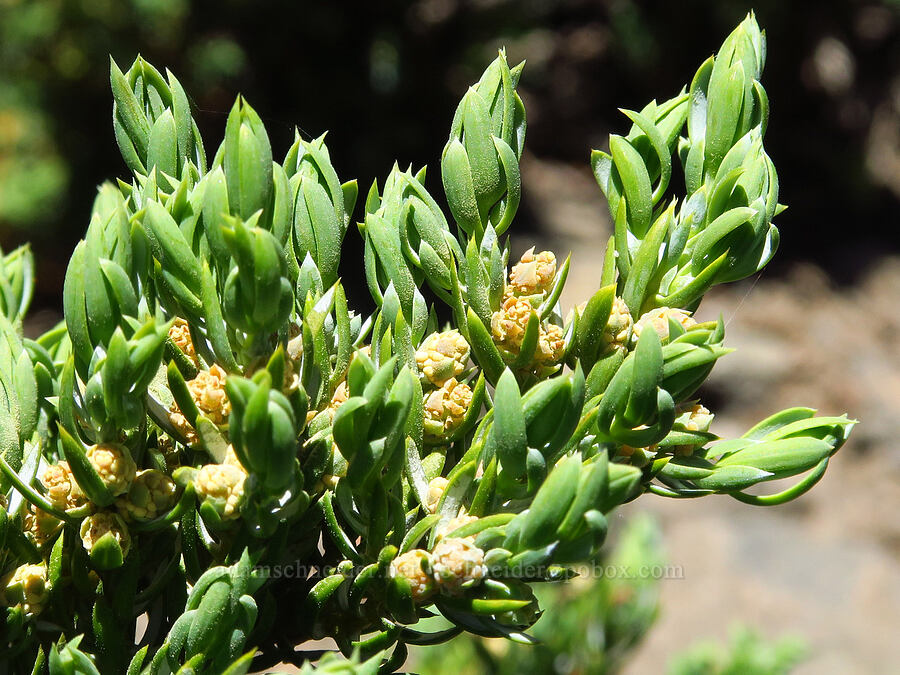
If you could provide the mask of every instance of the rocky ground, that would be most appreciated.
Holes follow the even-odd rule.
[[[744,286],[715,293],[699,314],[711,318],[722,312],[729,319],[726,342],[739,350],[719,363],[711,378],[711,391],[721,402],[715,431],[723,436],[739,433],[765,414],[792,405],[810,405],[825,413],[847,412],[861,421],[849,443],[837,454],[821,484],[795,503],[771,509],[751,507],[723,498],[677,503],[646,499],[630,508],[654,510],[662,521],[671,560],[684,567],[684,580],[663,582],[661,620],[627,672],[642,673],[662,662],[687,633],[723,637],[730,623],[740,621],[753,625],[772,637],[791,632],[806,638],[814,655],[797,673],[889,673],[900,660],[900,521],[900,454],[897,447],[898,414],[900,407],[900,351],[896,337],[900,324],[894,310],[900,294],[900,260],[882,260],[856,289],[831,290],[821,270],[799,267],[784,281],[761,281],[751,290]]]
[[[621,511],[619,520],[638,510],[650,510],[661,519],[671,563],[682,566],[685,578],[662,581],[662,615],[627,669],[628,674],[660,672],[670,656],[692,642],[707,638],[725,639],[733,623],[744,623],[773,638],[788,634],[802,636],[810,646],[811,658],[795,672],[800,674],[891,673],[900,661],[900,458],[897,438],[900,422],[900,258],[876,260],[858,284],[849,288],[833,288],[826,271],[810,266],[796,266],[782,279],[766,275],[710,292],[697,314],[700,319],[715,319],[721,312],[727,323],[726,344],[738,350],[719,362],[702,394],[717,416],[712,430],[724,437],[738,435],[763,416],[792,405],[810,405],[825,414],[847,413],[862,421],[814,490],[794,503],[774,508],[750,507],[723,496],[682,502],[646,496]],[[586,298],[596,287],[608,225],[604,204],[589,173],[533,159],[525,165],[524,182],[537,191],[539,216],[559,238],[537,242],[563,255],[572,250],[572,272],[563,302],[570,305]],[[533,243],[524,239],[513,242],[513,255]]]

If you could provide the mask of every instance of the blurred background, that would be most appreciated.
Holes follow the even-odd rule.
[[[37,255],[38,287],[33,309],[34,329],[58,320],[65,265],[86,224],[98,183],[127,173],[113,138],[108,73],[109,55],[125,70],[137,54],[176,73],[191,97],[210,158],[223,136],[226,115],[238,91],[246,96],[267,125],[276,157],[286,152],[296,125],[306,138],[325,132],[341,180],[357,177],[363,192],[394,163],[431,166],[427,187],[440,195],[438,164],[456,102],[504,44],[512,62],[528,61],[520,88],[528,113],[523,202],[514,228],[513,255],[536,243],[561,255],[575,251],[565,303],[578,302],[595,288],[600,249],[610,229],[607,207],[589,171],[589,150],[606,147],[607,134],[628,129],[618,107],[639,109],[652,98],[668,98],[689,82],[695,70],[752,7],[769,37],[768,61],[763,78],[773,111],[765,143],[780,173],[782,201],[791,207],[779,220],[782,251],[760,276],[712,293],[699,312],[703,319],[726,315],[730,345],[740,350],[719,364],[703,397],[718,416],[713,430],[722,435],[740,433],[756,419],[788,405],[807,404],[829,413],[847,412],[864,420],[819,487],[794,505],[763,512],[725,499],[673,503],[646,497],[623,511],[622,521],[650,509],[663,526],[667,561],[683,566],[685,578],[660,581],[661,608],[656,628],[625,665],[626,672],[655,672],[695,639],[727,639],[730,625],[739,620],[772,640],[793,632],[811,647],[799,673],[887,672],[900,658],[900,520],[900,454],[896,450],[900,409],[900,235],[900,2],[896,0],[822,0],[818,2],[687,0],[678,3],[623,0],[427,0],[360,3],[216,0],[0,0],[0,248],[7,251],[29,240]],[[360,238],[351,231],[347,236],[344,279],[359,275]],[[609,672],[596,665],[578,670],[571,660],[555,659],[556,672]],[[350,299],[363,308],[369,301],[362,283]]]

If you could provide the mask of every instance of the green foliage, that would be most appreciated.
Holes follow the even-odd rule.
[[[440,647],[415,650],[414,670],[425,675],[431,673],[456,672],[462,675],[488,672],[501,674],[591,673],[597,675],[618,672],[621,666],[655,621],[659,607],[660,576],[649,573],[655,570],[663,571],[668,567],[661,548],[659,528],[648,516],[629,521],[612,551],[606,551],[592,566],[582,570],[585,576],[561,585],[539,585],[536,594],[544,614],[531,631],[539,644],[521,645],[507,641],[489,640],[472,636],[461,637]]]
[[[83,132],[84,123],[72,109],[73,97],[91,96],[92,83],[87,75],[108,60],[108,52],[123,43],[138,40],[168,49],[178,43],[191,7],[183,0],[109,2],[105,0],[38,0],[23,2],[13,0],[0,7],[0,137],[0,221],[3,225],[26,229],[49,225],[58,230],[67,226],[67,190],[78,181],[77,173],[90,167],[91,146],[71,137]],[[197,45],[195,50],[205,50],[207,45]]]
[[[228,116],[223,142],[209,162],[178,80],[138,58],[126,72],[111,64],[115,137],[132,177],[100,188],[85,238],[73,252],[64,284],[65,323],[34,341],[22,340],[21,323],[33,281],[26,251],[3,257],[0,332],[0,479],[4,548],[5,658],[14,670],[47,653],[51,661],[93,659],[103,672],[232,672],[316,659],[302,644],[330,636],[344,654],[389,673],[404,664],[408,645],[440,643],[462,632],[528,643],[541,609],[530,584],[565,581],[574,565],[598,560],[612,509],[646,492],[681,498],[719,493],[760,505],[788,501],[811,488],[854,423],[798,407],[773,415],[736,440],[715,443],[709,411],[690,398],[726,350],[723,321],[698,324],[690,315],[709,286],[759,270],[775,250],[778,183],[761,143],[765,125],[761,33],[750,15],[697,74],[690,92],[630,114],[634,128],[592,159],[617,221],[600,286],[591,303],[563,315],[559,300],[569,269],[551,253],[528,251],[509,271],[507,231],[516,212],[526,113],[515,91],[523,66],[509,67],[502,52],[465,96],[454,119],[440,171],[456,229],[426,189],[426,172],[393,168],[383,185],[370,188],[358,228],[365,242],[363,265],[376,312],[364,317],[351,308],[338,273],[342,244],[358,200],[357,183],[339,180],[323,138],[296,141],[279,164],[257,112],[240,96]],[[686,199],[668,195],[672,156],[678,147],[688,180]],[[805,475],[790,487],[769,497],[743,492],[760,482]],[[149,626],[138,644],[131,644],[136,618],[146,613]],[[439,613],[452,626],[430,629],[426,621]]]
[[[438,647],[417,649],[412,653],[414,670],[424,674],[454,672],[464,675],[488,672],[502,674],[590,673],[597,675],[619,673],[655,621],[659,610],[660,583],[678,578],[679,568],[668,564],[660,545],[660,532],[653,520],[646,516],[630,520],[612,550],[607,550],[591,567],[581,570],[585,576],[561,585],[543,584],[535,589],[545,617],[534,625],[532,633],[539,643],[531,646],[465,635]],[[786,675],[807,656],[807,647],[800,638],[787,637],[770,642],[746,627],[736,627],[726,645],[711,640],[698,642],[670,659],[667,671],[671,675]]]
[[[671,675],[785,675],[807,657],[807,647],[800,638],[787,637],[774,641],[767,641],[753,631],[745,627],[740,627],[732,631],[730,642],[726,645],[709,642],[697,644],[673,660],[668,671]]]

